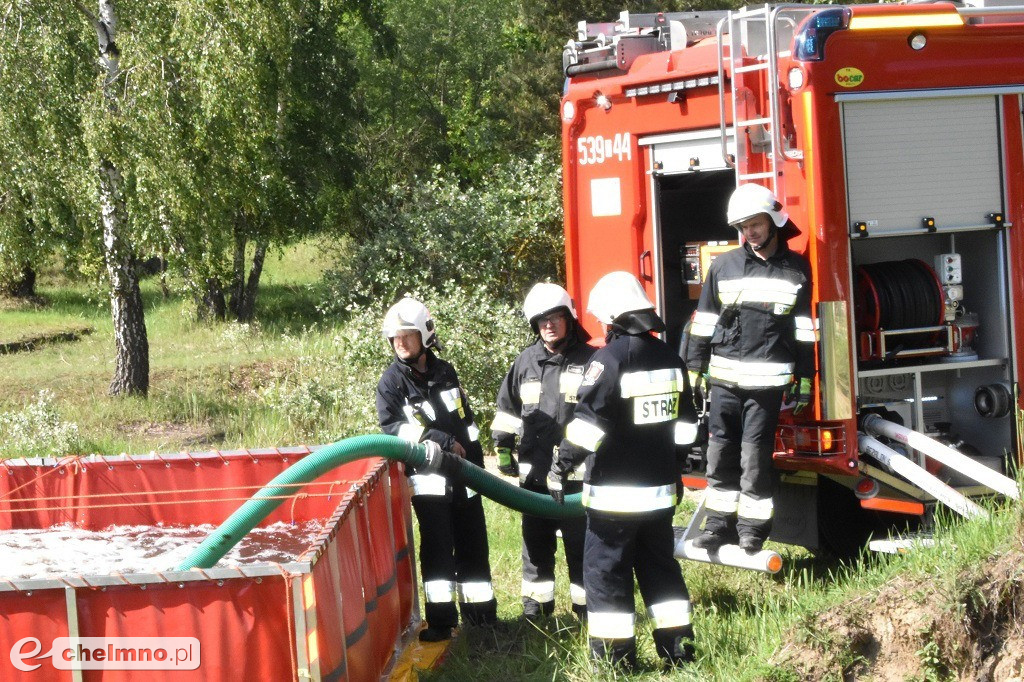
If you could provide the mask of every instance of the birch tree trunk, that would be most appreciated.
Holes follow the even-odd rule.
[[[122,179],[118,170],[109,161],[102,161],[100,172],[100,194],[103,228],[105,260],[111,289],[110,293],[116,352],[114,375],[108,390],[110,395],[146,395],[148,391],[149,373],[149,358],[148,339],[139,282],[136,256],[124,234],[124,207],[120,192]]]
[[[237,314],[238,322],[249,322],[253,320],[255,311],[255,304],[262,270],[268,245],[266,241],[257,242],[243,298]]]
[[[147,395],[149,380],[149,348],[137,267],[137,258],[129,236],[122,193],[122,175],[114,163],[102,153],[99,165],[99,192],[103,231],[104,257],[110,283],[110,294],[116,353],[114,374],[108,390],[110,395]],[[115,0],[99,0],[99,14],[94,15],[76,0],[76,7],[90,19],[96,31],[101,64],[106,72],[102,92],[112,118],[118,115],[116,84],[120,75],[119,62],[120,53],[116,44],[117,18]]]

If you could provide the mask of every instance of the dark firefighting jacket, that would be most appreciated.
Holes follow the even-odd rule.
[[[778,251],[768,259],[757,257],[748,244],[723,254],[712,262],[690,327],[686,363],[690,371],[708,374],[711,382],[728,387],[753,388],[786,387],[797,377],[813,377],[815,330],[810,314],[811,282],[808,264],[780,238]]]
[[[585,366],[595,351],[593,347],[579,341],[574,333],[563,353],[550,353],[540,339],[526,349],[517,357],[501,385],[497,399],[497,410],[491,427],[494,446],[514,449],[518,438],[519,473],[521,482],[541,486],[551,466],[554,448],[559,444],[576,407],[578,391],[583,380]],[[569,475],[569,480],[582,480],[582,470],[578,468]]]
[[[573,420],[569,422],[552,471],[561,475],[580,462],[587,462],[582,503],[592,512],[619,514],[640,514],[674,508],[676,485],[680,478],[680,460],[696,437],[697,421],[681,357],[665,343],[647,333],[632,335],[613,328],[609,333],[606,346],[596,351],[585,371]]]
[[[466,451],[466,460],[483,467],[483,455],[479,440],[479,431],[474,422],[473,413],[453,367],[427,350],[427,372],[422,375],[411,367],[396,360],[385,370],[377,386],[376,405],[381,427],[387,433],[414,443],[429,440],[436,442],[446,451],[451,451],[454,442],[458,442]],[[443,494],[444,478],[437,475],[412,476],[413,494]]]

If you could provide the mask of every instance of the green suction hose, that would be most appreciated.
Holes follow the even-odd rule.
[[[365,435],[346,439],[317,450],[286,469],[244,503],[194,550],[176,569],[209,568],[215,565],[237,542],[278,507],[286,497],[299,492],[294,484],[307,484],[337,467],[363,458],[379,456],[415,467],[424,465],[426,454],[423,444],[413,444],[390,435]],[[580,494],[566,496],[565,505],[559,505],[550,496],[522,489],[461,458],[456,478],[469,487],[503,505],[528,514],[550,518],[566,518],[583,516]]]

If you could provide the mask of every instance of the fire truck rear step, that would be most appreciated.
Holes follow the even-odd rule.
[[[675,547],[674,554],[677,558],[747,569],[772,574],[778,573],[782,566],[781,556],[775,551],[764,549],[756,553],[748,553],[735,544],[722,545],[717,551],[710,552],[693,546],[692,539],[700,534],[700,527],[706,515],[705,504],[703,498],[686,528],[674,527],[675,537]]]

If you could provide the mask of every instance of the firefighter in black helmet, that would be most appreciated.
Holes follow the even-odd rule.
[[[789,216],[770,190],[754,183],[736,189],[728,203],[727,220],[745,237],[743,246],[719,256],[710,266],[690,328],[686,360],[692,384],[698,384],[706,375],[710,388],[709,441],[707,455],[706,519],[704,533],[693,541],[695,546],[712,551],[732,541],[751,554],[760,550],[771,529],[775,480],[772,461],[778,418],[784,395],[787,391],[797,414],[810,403],[813,381],[815,332],[810,314],[810,273],[806,260],[789,249],[782,233]]]
[[[590,337],[580,324],[571,298],[560,285],[540,282],[532,288],[525,299],[523,311],[537,337],[516,359],[500,387],[492,432],[501,472],[506,475],[518,475],[521,488],[547,494],[545,479],[551,464],[553,449],[559,444],[575,407],[584,369],[595,349],[587,343]],[[587,612],[582,570],[585,519],[581,517],[557,520],[523,514],[522,519],[522,599],[524,616],[530,620],[553,613],[555,602],[555,559],[558,530],[562,536],[569,576],[571,609],[583,620]],[[578,467],[567,476],[566,493],[582,491],[582,469]],[[518,463],[513,453],[518,437]]]
[[[458,625],[457,598],[463,621],[468,624],[485,625],[496,623],[496,602],[492,588],[485,521],[481,498],[476,492],[446,478],[441,472],[425,470],[411,473],[412,503],[419,523],[420,541],[420,565],[425,596],[425,619],[428,627],[419,633],[422,641],[438,641],[451,638],[451,629]],[[432,349],[440,349],[431,315],[425,306],[417,300],[405,297],[389,309],[382,326],[396,357],[378,382],[376,404],[380,425],[385,432],[412,442],[431,441],[443,449],[483,467],[483,455],[470,406],[453,367],[435,355]]]
[[[651,333],[663,331],[665,327],[636,277],[622,270],[602,276],[591,292],[587,307],[607,331],[606,345],[595,353],[586,368],[574,414],[547,478],[555,500],[562,500],[568,474],[583,461],[586,465],[583,499],[587,521],[584,556],[584,584],[587,596],[588,632],[592,656],[628,667],[636,666],[633,578],[635,574],[653,629],[656,652],[672,666],[694,659],[690,598],[678,563],[674,557],[673,510],[679,499],[682,461],[696,437],[697,423],[683,364],[677,353]]]

